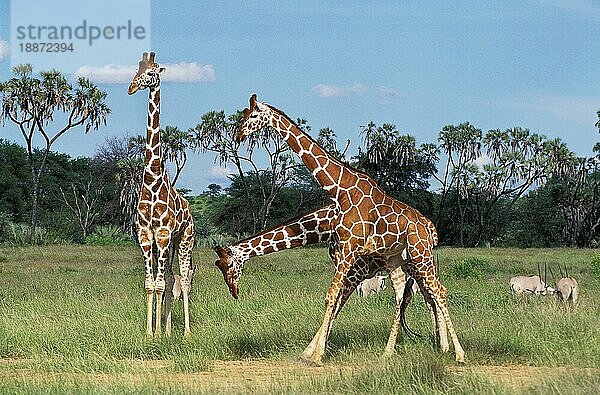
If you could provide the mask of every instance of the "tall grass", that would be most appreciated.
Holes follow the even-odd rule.
[[[155,374],[186,375],[215,370],[214,361],[254,359],[292,363],[314,335],[322,319],[324,295],[334,270],[324,249],[293,250],[254,259],[246,265],[240,284],[240,299],[234,302],[213,263],[216,258],[211,250],[195,250],[194,259],[198,266],[191,298],[192,337],[183,339],[182,306],[175,305],[173,337],[145,340],[145,303],[141,257],[136,247],[123,246],[62,246],[0,248],[0,335],[0,392],[29,392],[154,392]],[[551,367],[600,368],[600,284],[592,274],[592,251],[584,250],[441,249],[439,262],[442,281],[447,288],[450,310],[459,338],[467,353],[467,367],[482,365],[526,365]],[[396,356],[386,361],[380,359],[389,331],[395,306],[391,286],[383,293],[367,299],[351,298],[335,323],[325,357],[326,366],[352,366],[352,372],[275,380],[259,390],[266,392],[335,393],[407,393],[437,393],[473,391],[511,393],[511,389],[474,373],[455,374],[454,356],[436,351],[430,336],[430,318],[422,299],[417,297],[408,310],[409,325],[426,337],[414,342],[400,336]],[[580,304],[572,311],[551,298],[528,297],[516,298],[508,293],[508,279],[515,274],[534,274],[538,263],[566,262],[570,274],[577,278],[581,287]],[[68,375],[66,380],[54,382],[35,379],[48,373]],[[533,392],[555,389],[552,379],[540,384],[532,384]],[[472,277],[473,264],[464,262],[485,261],[485,268]],[[582,379],[584,389],[598,388],[598,380]],[[122,378],[132,374],[142,374],[134,386]],[[256,392],[258,388],[241,386],[233,392]],[[575,374],[569,381],[573,390],[578,389]],[[114,379],[96,380],[98,373]]]

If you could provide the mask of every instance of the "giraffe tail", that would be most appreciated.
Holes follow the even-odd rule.
[[[410,339],[414,341],[417,338],[422,338],[422,336],[411,329],[408,325],[406,321],[406,309],[414,296],[413,291],[413,286],[415,281],[412,277],[408,277],[404,290],[402,300],[400,307],[400,318],[402,327],[405,332]]]

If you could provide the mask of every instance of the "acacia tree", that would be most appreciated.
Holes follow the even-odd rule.
[[[596,143],[593,149],[596,154],[589,158],[581,157],[577,158],[573,157],[562,172],[554,176],[558,180],[561,190],[560,208],[565,220],[563,235],[569,246],[590,247],[595,236],[600,228],[600,143]]]
[[[0,93],[2,97],[2,108],[0,114],[3,122],[8,120],[18,126],[26,143],[27,155],[32,177],[31,206],[31,226],[30,241],[35,233],[40,185],[50,150],[55,142],[73,128],[84,126],[86,133],[105,123],[110,110],[105,102],[106,94],[86,78],[78,78],[77,84],[74,88],[58,70],[41,71],[39,76],[34,75],[32,65],[24,64],[13,68],[13,77],[0,84]],[[42,139],[42,155],[39,161],[34,161],[34,139],[37,137]],[[66,120],[62,123],[55,119],[60,113]]]
[[[94,158],[105,164],[116,186],[117,193],[115,199],[114,205],[119,207],[120,215],[119,221],[121,225],[122,232],[126,234],[133,234],[133,218],[141,187],[142,177],[144,165],[144,159],[142,155],[145,145],[145,138],[141,136],[127,137],[129,136],[114,136],[105,139],[105,141],[97,150]]]
[[[66,193],[62,186],[60,189],[62,200],[68,208],[74,215],[80,226],[82,233],[84,241],[99,215],[101,207],[98,204],[101,198],[106,185],[94,182],[93,178],[90,176],[88,180],[84,182],[71,182]]]
[[[526,129],[516,127],[501,131],[496,129],[488,131],[483,140],[487,156],[482,166],[473,166],[469,168],[471,182],[465,192],[466,196],[473,196],[478,220],[478,224],[474,233],[475,238],[474,244],[479,245],[484,237],[486,228],[492,233],[489,235],[494,243],[498,233],[498,228],[501,218],[506,219],[516,201],[535,185],[542,185],[552,173],[558,174],[562,173],[573,154],[560,139],[548,140],[545,136],[533,133]]]
[[[256,232],[266,226],[273,201],[294,176],[299,164],[293,160],[292,152],[284,141],[274,133],[263,130],[251,135],[245,141],[245,148],[234,139],[243,117],[241,112],[227,116],[223,111],[212,111],[202,115],[200,123],[189,131],[195,135],[196,148],[202,152],[212,152],[216,154],[214,162],[221,166],[229,164],[233,165],[246,193],[246,203],[252,216],[253,232]],[[254,156],[256,147],[262,147],[267,153],[267,167],[260,167],[258,158]],[[261,201],[256,201],[250,187],[248,177],[252,177],[255,184],[259,186]],[[299,126],[303,126],[300,119]]]
[[[469,168],[476,159],[481,156],[481,143],[482,131],[465,121],[457,126],[453,125],[444,126],[438,136],[438,144],[427,144],[422,146],[422,152],[434,163],[438,163],[442,154],[447,158],[442,172],[431,174],[440,184],[440,199],[435,224],[438,229],[443,227],[443,216],[449,194],[452,190],[456,190],[457,205],[459,212],[459,232],[462,246],[464,242],[464,225],[467,206],[465,201],[467,186],[471,181],[469,176],[470,172]]]

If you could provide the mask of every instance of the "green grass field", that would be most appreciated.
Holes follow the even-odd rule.
[[[453,353],[443,354],[432,345],[429,314],[420,296],[409,308],[408,321],[412,328],[426,336],[415,341],[399,336],[396,357],[381,359],[395,309],[392,288],[363,301],[353,295],[334,325],[322,368],[309,368],[297,362],[297,357],[315,333],[322,319],[324,295],[334,270],[324,248],[292,250],[249,261],[240,282],[240,300],[232,300],[216,267],[212,250],[196,250],[194,258],[199,268],[194,281],[191,308],[192,337],[183,340],[181,304],[174,309],[174,336],[157,340],[145,340],[145,301],[141,255],[135,247],[97,247],[61,245],[48,247],[0,248],[0,393],[150,393],[154,392],[191,393],[408,393],[600,393],[600,280],[592,275],[591,262],[596,252],[591,250],[444,249],[438,249],[442,282],[448,287],[451,316],[468,359],[465,367],[455,366]],[[566,263],[581,288],[579,305],[571,311],[550,298],[533,297],[513,298],[508,291],[508,279],[515,274],[536,274],[536,263]],[[479,258],[481,264],[474,270],[467,270],[459,264],[466,258]]]

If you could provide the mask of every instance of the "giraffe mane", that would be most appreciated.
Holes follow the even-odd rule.
[[[352,170],[369,179],[378,185],[372,177],[364,171],[360,170],[353,166],[348,163],[342,161],[332,155],[318,144],[316,140],[306,132],[303,131],[304,135],[313,143],[324,151],[329,156],[330,160],[341,166],[346,167]],[[280,114],[288,119],[292,124],[294,126],[300,130],[302,130],[294,120],[283,111],[267,103],[261,103],[268,106],[271,110]]]
[[[237,242],[235,245],[244,243],[249,241],[257,237],[257,236],[266,234],[271,232],[276,229],[281,227],[283,225],[279,224],[269,228],[254,235],[248,237]],[[298,221],[299,220],[303,217],[313,212],[314,210],[313,211],[309,211],[299,214],[291,219],[287,220],[286,223],[291,224]],[[331,205],[333,203],[330,203],[320,208],[323,209]]]

